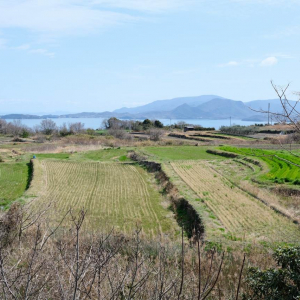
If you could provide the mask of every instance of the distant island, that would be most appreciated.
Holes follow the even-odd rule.
[[[246,102],[233,100],[214,95],[204,95],[195,97],[184,97],[165,100],[158,100],[145,105],[132,108],[128,108],[124,107],[111,112],[107,111],[103,112],[84,112],[72,114],[54,115],[51,114],[42,116],[30,114],[10,114],[2,115],[0,118],[5,119],[20,119],[75,118],[106,118],[115,117],[121,119],[202,119],[206,119],[217,120],[230,118],[246,121],[255,121],[262,122],[267,120],[267,114],[263,114],[258,111],[268,111],[268,105],[270,102],[270,111],[274,113],[278,113],[282,112],[282,107],[279,99],[261,100],[257,100]],[[290,100],[291,104],[296,103]]]

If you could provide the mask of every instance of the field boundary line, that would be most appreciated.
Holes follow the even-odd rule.
[[[204,239],[205,231],[203,221],[201,217],[190,202],[180,195],[179,191],[175,185],[171,182],[169,177],[163,169],[162,164],[152,161],[148,161],[146,157],[141,156],[134,151],[133,151],[128,155],[132,160],[137,162],[140,165],[146,168],[149,173],[155,173],[155,177],[166,192],[169,199],[173,207],[178,223],[183,227],[190,238],[199,238],[199,236],[202,241]],[[181,221],[178,215],[177,209],[183,209],[188,217],[189,223],[184,224],[180,224]],[[197,230],[196,235],[194,234]]]

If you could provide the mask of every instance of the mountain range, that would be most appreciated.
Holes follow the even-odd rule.
[[[132,108],[123,107],[112,112],[85,112],[74,114],[48,115],[39,116],[35,115],[13,114],[5,115],[0,118],[5,119],[33,119],[56,118],[106,118],[115,117],[123,119],[204,119],[224,119],[228,118],[245,120],[250,121],[263,121],[267,120],[267,114],[260,113],[261,110],[266,111],[268,110],[268,106],[270,103],[270,111],[274,113],[279,113],[283,111],[281,103],[278,99],[262,100],[258,100],[247,102],[233,100],[214,95],[202,95],[204,96],[190,97],[184,97],[165,100],[158,100],[145,105]],[[295,101],[290,101],[291,105],[295,104]]]

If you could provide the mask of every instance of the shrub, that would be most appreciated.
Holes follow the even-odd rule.
[[[95,135],[96,133],[97,132],[93,129],[90,128],[86,129],[86,133],[89,135]]]
[[[163,128],[164,127],[163,123],[158,120],[155,120],[154,122],[154,126],[158,128]]]
[[[124,130],[120,129],[109,129],[108,132],[108,134],[116,138],[124,140],[131,140],[134,138]]]
[[[234,125],[232,126],[222,126],[221,125],[220,130],[222,133],[226,133],[236,135],[248,135],[253,134],[257,132],[257,129],[253,126],[248,126]]]
[[[30,134],[30,133],[27,129],[23,128],[21,134],[19,135],[23,138],[28,138]]]
[[[279,247],[273,255],[278,267],[265,270],[261,270],[253,267],[249,268],[248,273],[246,278],[246,282],[250,290],[242,296],[244,300],[283,300],[300,299],[300,247]]]

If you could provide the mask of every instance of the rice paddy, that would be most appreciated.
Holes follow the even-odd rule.
[[[85,208],[88,214],[87,223],[90,228],[96,228],[104,230],[109,230],[113,228],[117,231],[125,233],[130,233],[138,227],[141,227],[143,232],[148,236],[154,237],[162,234],[171,236],[174,236],[174,232],[178,229],[172,212],[167,209],[159,192],[152,187],[147,173],[142,168],[132,164],[126,164],[110,162],[79,162],[51,160],[41,160],[45,181],[44,193],[33,202],[39,207],[43,206],[47,203],[53,202],[56,210],[60,216],[70,208],[77,210],[81,208]]]
[[[229,235],[232,240],[258,242],[287,242],[294,243],[298,241],[300,237],[300,233],[298,225],[293,224],[289,219],[278,214],[253,197],[233,185],[226,179],[209,167],[206,162],[196,161],[179,161],[170,163],[175,171],[190,188],[197,194],[201,201],[207,205],[218,219],[223,226],[219,227],[220,232],[224,232],[224,237]]]
[[[286,151],[282,150],[281,151],[256,149],[244,148],[237,148],[228,146],[224,146],[220,149],[230,152],[233,152],[242,155],[246,156],[250,156],[255,159],[264,161],[270,169],[268,171],[260,175],[259,178],[263,180],[268,180],[278,184],[284,183],[288,183],[296,185],[300,185],[300,157],[290,154]]]

